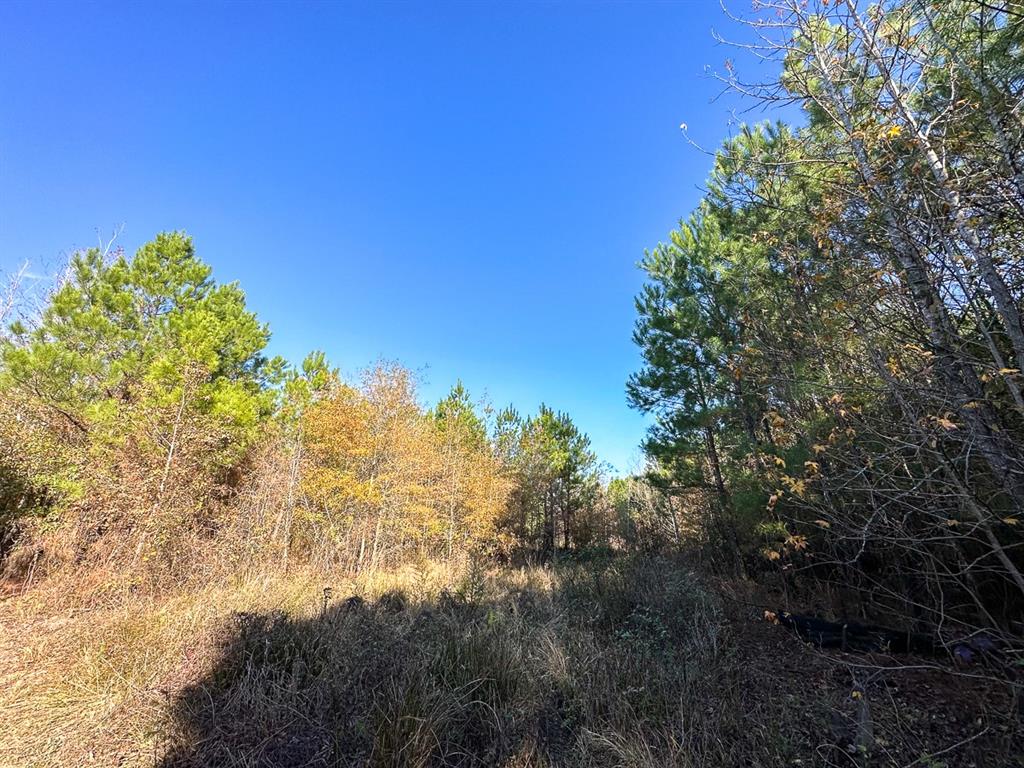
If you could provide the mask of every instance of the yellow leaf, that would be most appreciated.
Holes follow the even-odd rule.
[[[888,130],[886,136],[891,139],[895,138],[901,135],[902,131],[902,127],[898,125],[892,125]]]
[[[795,495],[799,497],[802,497],[806,487],[805,481],[801,479],[798,479],[787,476],[782,476],[782,482],[788,486],[790,491]]]
[[[945,524],[949,527],[955,527],[959,525],[960,524],[958,520],[952,519],[947,519]]]
[[[1008,525],[1015,526],[1019,523],[1019,518],[1007,517],[1006,518],[1002,518],[1002,522]]]
[[[1020,373],[1020,370],[1016,368],[1001,368],[998,372],[1002,375],[1016,375]]]
[[[826,446],[819,444],[812,445],[812,449],[815,454],[822,454],[827,450]]]
[[[824,520],[815,520],[814,523],[823,528],[827,529],[831,527],[831,525],[828,521]]]

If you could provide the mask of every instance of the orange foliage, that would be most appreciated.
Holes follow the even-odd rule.
[[[357,566],[375,566],[413,552],[428,555],[456,556],[498,544],[497,522],[506,503],[509,487],[487,443],[471,445],[454,430],[439,430],[417,403],[414,383],[409,372],[397,366],[379,365],[365,373],[357,388],[336,381],[326,395],[304,413],[302,428],[301,510],[297,535],[309,552]]]

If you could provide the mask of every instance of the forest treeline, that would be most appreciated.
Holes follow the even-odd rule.
[[[730,69],[725,84],[766,102],[797,104],[805,117],[796,125],[766,123],[743,127],[718,150],[701,204],[667,240],[646,254],[635,336],[645,364],[629,381],[630,401],[658,419],[646,442],[654,485],[696,513],[690,528],[713,564],[729,573],[770,574],[792,593],[830,595],[835,613],[883,616],[908,628],[962,635],[984,627],[1017,636],[1024,632],[1024,325],[1022,321],[1024,216],[1024,16],[1013,2],[760,3],[752,51],[778,63],[782,74],[773,83],[745,83]]]
[[[369,568],[420,556],[462,560],[475,554],[546,559],[565,549],[607,541],[615,522],[603,488],[597,457],[569,416],[544,406],[528,417],[507,409],[496,412],[475,404],[460,383],[430,409],[421,406],[412,373],[395,364],[377,364],[350,383],[343,380],[322,353],[312,353],[296,368],[265,354],[270,332],[247,308],[239,286],[217,283],[185,233],[164,233],[129,257],[113,249],[79,252],[36,311],[23,291],[6,302],[9,322],[0,349],[0,525],[10,568],[25,573],[62,564],[115,565],[125,573],[182,576],[213,560],[230,565],[302,562],[326,567]]]
[[[439,402],[424,402],[414,372],[388,361],[344,377],[322,351],[297,364],[269,355],[270,330],[249,307],[239,284],[218,282],[185,232],[163,232],[130,256],[111,244],[76,253],[51,281],[20,271],[0,291],[0,628],[0,764],[11,765],[311,766],[590,766],[1021,765],[1024,568],[1024,8],[1009,0],[756,0],[738,65],[727,63],[722,85],[795,119],[740,125],[713,155],[699,205],[664,241],[644,254],[634,338],[643,360],[624,386],[628,403],[649,416],[645,466],[633,476],[612,478],[571,416],[543,405],[531,414],[489,407],[457,382]],[[743,66],[756,58],[770,82],[745,82]]]
[[[646,254],[635,335],[645,363],[626,386],[630,403],[653,416],[646,472],[606,482],[588,440],[566,415],[543,406],[532,416],[480,407],[460,384],[430,408],[420,403],[413,374],[395,364],[378,364],[349,382],[318,352],[296,367],[266,356],[269,331],[248,308],[238,285],[217,283],[185,234],[163,233],[132,257],[104,248],[76,254],[55,286],[36,303],[16,283],[0,307],[0,530],[9,570],[26,576],[61,563],[114,563],[127,572],[188,574],[201,562],[300,562],[359,569],[420,557],[464,558],[474,553],[545,560],[574,547],[690,549],[722,573],[771,579],[793,595],[828,595],[837,614],[869,614],[924,631],[969,632],[982,627],[1019,635],[1024,596],[1024,150],[1024,17],[1008,5],[906,0],[861,7],[854,3],[761,3],[753,21],[753,52],[778,63],[780,75],[769,83],[745,83],[729,65],[724,84],[766,102],[799,105],[803,120],[744,126],[717,151],[702,202],[666,241]]]

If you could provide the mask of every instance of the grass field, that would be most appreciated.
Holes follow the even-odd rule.
[[[1019,733],[1005,716],[1006,694],[986,681],[954,679],[943,691],[952,706],[914,705],[913,686],[937,686],[948,677],[928,669],[876,676],[861,697],[851,696],[856,669],[847,662],[809,651],[786,633],[725,600],[682,566],[666,559],[619,558],[564,562],[553,568],[470,569],[455,574],[436,564],[333,580],[308,572],[236,580],[158,597],[134,595],[96,585],[88,598],[64,593],[50,582],[1,602],[0,766],[351,766],[643,766],[906,765],[1011,765],[1013,750]],[[867,698],[871,700],[872,758],[850,749],[862,729]],[[942,757],[929,757],[973,732],[983,733]]]

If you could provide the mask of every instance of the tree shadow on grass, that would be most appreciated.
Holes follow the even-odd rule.
[[[396,591],[370,604],[355,597],[326,606],[317,617],[296,619],[280,613],[236,615],[226,628],[212,672],[172,701],[162,768],[193,766],[453,766],[601,765],[628,762],[638,749],[657,765],[692,764],[686,756],[702,748],[691,739],[684,745],[681,729],[699,728],[689,717],[703,718],[706,708],[699,702],[715,683],[707,663],[716,642],[717,620],[707,595],[688,574],[660,562],[606,559],[582,564],[563,564],[555,574],[509,577],[415,602]]]
[[[372,604],[355,597],[329,606],[316,618],[296,619],[280,613],[235,615],[224,631],[219,657],[210,673],[173,701],[167,746],[160,768],[195,766],[294,766],[409,765],[479,766],[499,764],[515,753],[549,755],[562,748],[565,736],[557,700],[529,677],[524,652],[524,616],[539,597],[527,592],[503,602],[471,602],[446,592],[433,602],[410,604],[400,592],[391,592]]]
[[[479,766],[771,766],[814,761],[823,741],[830,741],[830,716],[850,690],[826,660],[811,658],[785,630],[763,626],[769,641],[743,651],[722,633],[722,612],[696,579],[672,563],[648,558],[561,566],[554,578],[516,579],[417,602],[392,591],[371,604],[355,597],[328,605],[314,618],[293,618],[280,613],[235,615],[225,628],[212,671],[172,701],[161,768],[210,767],[405,766],[472,768]],[[767,675],[780,661],[794,654],[784,677]],[[845,760],[841,746],[833,743],[828,754]]]

